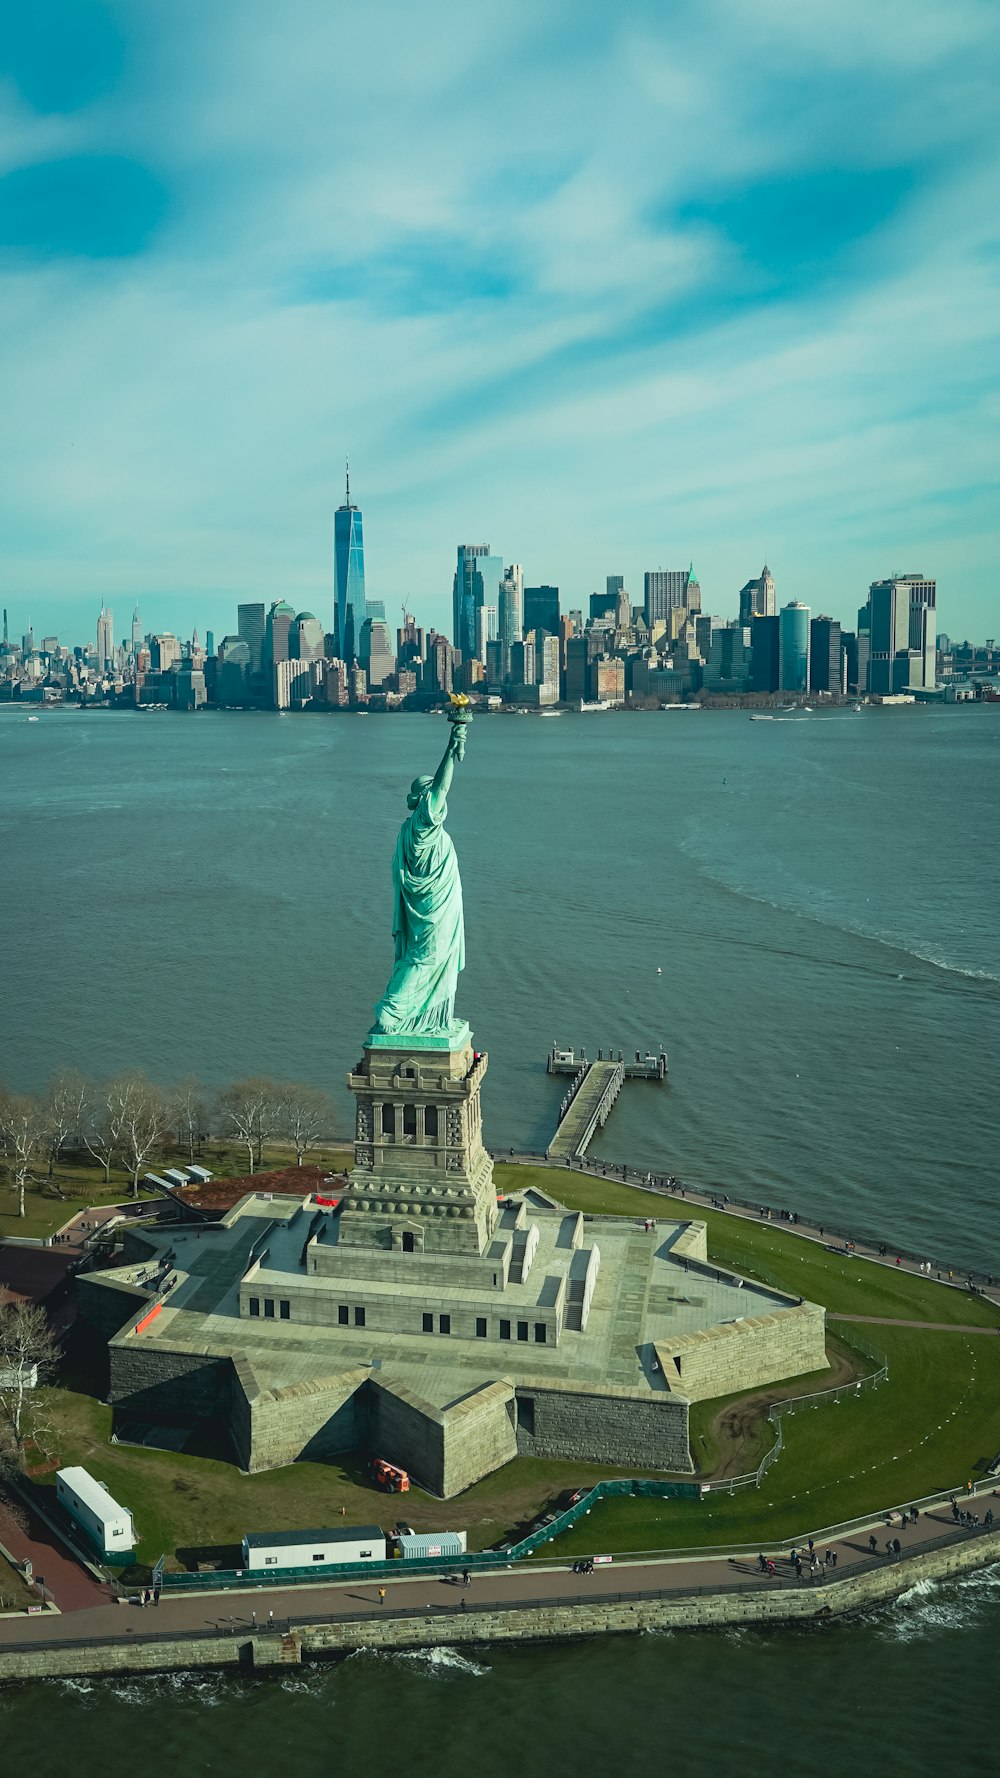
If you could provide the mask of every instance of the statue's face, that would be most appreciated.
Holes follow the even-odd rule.
[[[407,807],[412,810],[416,808],[421,798],[433,783],[433,778],[427,775],[418,777],[414,780],[407,798]]]

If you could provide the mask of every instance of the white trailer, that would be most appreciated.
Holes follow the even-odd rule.
[[[83,1467],[69,1467],[56,1471],[56,1487],[57,1499],[69,1515],[80,1527],[103,1559],[121,1560],[135,1549],[135,1536],[132,1514],[114,1500],[105,1485],[96,1480]]]
[[[243,1568],[251,1573],[272,1568],[305,1568],[386,1561],[387,1549],[385,1534],[378,1526],[346,1527],[271,1533],[253,1533],[244,1535],[242,1546]]]

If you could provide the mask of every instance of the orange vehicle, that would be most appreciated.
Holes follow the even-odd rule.
[[[371,1467],[372,1478],[378,1486],[389,1492],[409,1492],[410,1480],[406,1471],[379,1458],[374,1458]]]

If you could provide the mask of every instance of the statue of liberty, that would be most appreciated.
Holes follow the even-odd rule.
[[[413,781],[406,801],[410,813],[399,830],[393,863],[395,965],[385,993],[375,1009],[374,1036],[438,1038],[442,1043],[469,1036],[466,1024],[455,1024],[454,1005],[459,972],[464,968],[465,956],[462,888],[454,845],[444,828],[455,761],[464,758],[468,698],[454,696],[446,751],[434,777],[420,776]]]

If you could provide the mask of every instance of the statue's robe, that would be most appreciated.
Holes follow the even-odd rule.
[[[396,962],[389,984],[375,1011],[375,1031],[386,1034],[446,1034],[453,1022],[458,975],[465,965],[464,923],[461,881],[454,846],[443,825],[448,811],[445,796],[429,787],[399,831],[393,863],[395,902],[393,929]]]

